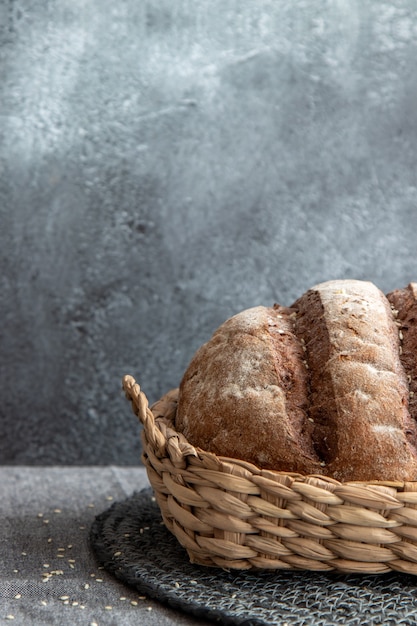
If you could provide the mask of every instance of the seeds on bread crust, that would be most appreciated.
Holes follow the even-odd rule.
[[[219,327],[210,340],[196,352],[181,381],[175,426],[194,445],[220,455],[243,459],[264,468],[312,474],[325,474],[340,480],[415,480],[417,476],[417,285],[385,296],[372,282],[345,280],[322,283],[309,290],[290,307],[256,307],[235,315]]]

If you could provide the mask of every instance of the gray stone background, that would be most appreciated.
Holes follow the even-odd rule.
[[[0,412],[1,416],[0,461],[4,464],[138,464],[140,452],[139,427],[121,391],[121,377],[128,372],[136,376],[151,402],[178,383],[193,353],[227,317],[255,304],[290,303],[313,284],[327,279],[349,277],[372,280],[385,292],[417,279],[416,249],[417,43],[417,5],[413,0],[118,0],[0,0]]]

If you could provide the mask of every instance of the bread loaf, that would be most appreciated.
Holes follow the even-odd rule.
[[[417,476],[417,461],[416,450],[409,440],[413,424],[407,409],[408,399],[407,377],[400,360],[400,347],[399,330],[388,301],[384,294],[371,283],[362,281],[332,281],[317,286],[310,290],[295,303],[297,314],[295,328],[297,335],[304,340],[307,349],[306,356],[311,371],[309,414],[316,426],[313,435],[315,449],[326,464],[326,473],[340,480],[405,479]]]
[[[417,401],[414,397],[417,384],[417,287],[413,285],[385,296],[376,286],[366,281],[342,280],[322,283],[309,290],[291,306],[257,307],[239,313],[220,326],[209,341],[196,352],[181,381],[175,426],[194,445],[220,455],[243,459],[264,468],[309,474],[324,474],[340,480],[417,480],[416,418]]]
[[[409,427],[412,432],[410,436],[413,445],[417,447],[417,340],[417,283],[411,283],[407,288],[394,291],[388,294],[387,297],[391,305],[394,317],[399,328],[399,335],[401,344],[400,349],[400,360],[407,376],[407,382],[409,390],[409,399],[408,410],[412,419]]]

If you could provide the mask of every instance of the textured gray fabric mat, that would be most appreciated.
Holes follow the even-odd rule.
[[[191,564],[184,550],[162,523],[160,513],[150,490],[146,489],[121,502],[117,502],[96,518],[90,533],[91,544],[98,559],[106,569],[126,584],[164,603],[196,616],[227,624],[251,626],[280,625],[297,626],[313,624],[317,626],[338,625],[393,625],[417,624],[417,577],[400,574],[374,575],[344,575],[332,573],[292,572],[249,572],[226,571]]]
[[[169,607],[138,592],[99,567],[95,555],[89,546],[89,534],[95,516],[108,509],[111,503],[121,501],[149,485],[144,467],[4,467],[0,468],[1,501],[0,510],[0,626],[89,626],[94,623],[100,626],[202,626],[201,620],[189,614]]]

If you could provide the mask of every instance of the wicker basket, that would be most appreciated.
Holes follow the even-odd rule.
[[[245,461],[214,455],[193,446],[173,427],[178,391],[172,390],[150,408],[145,395],[131,375],[123,379],[123,387],[135,413],[143,424],[143,461],[165,524],[187,551],[191,562],[228,569],[276,569],[330,571],[373,574],[394,571],[417,574],[417,482],[339,482],[329,477],[263,470]]]

